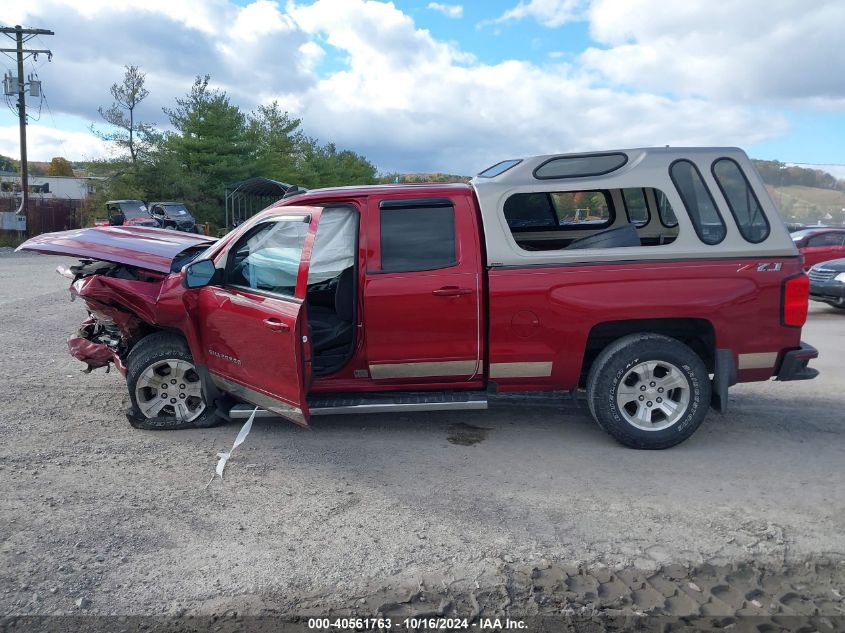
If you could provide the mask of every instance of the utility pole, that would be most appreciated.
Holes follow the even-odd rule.
[[[38,53],[48,54],[48,60],[52,60],[52,51],[44,49],[23,49],[24,43],[36,35],[54,35],[53,31],[42,29],[23,29],[20,24],[13,27],[0,27],[0,32],[15,40],[17,48],[11,49],[0,49],[4,53],[16,53],[17,59],[17,86],[20,135],[21,171],[22,189],[22,201],[17,213],[23,212],[27,219],[27,229],[29,228],[28,205],[28,172],[26,138],[26,126],[25,95],[26,85],[24,79],[24,60],[26,56],[33,55],[37,58]]]

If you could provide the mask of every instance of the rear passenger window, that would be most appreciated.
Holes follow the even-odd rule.
[[[457,264],[454,210],[453,206],[381,208],[380,215],[381,270],[385,272],[404,272],[430,270],[449,267]]]
[[[726,236],[726,227],[718,211],[715,203],[698,170],[693,163],[686,160],[677,160],[670,167],[670,176],[674,183],[688,212],[690,218],[699,237],[704,243],[712,245],[721,242]]]
[[[733,159],[723,158],[715,161],[712,167],[713,175],[727,202],[730,210],[736,221],[739,231],[746,240],[752,243],[760,243],[768,237],[770,229],[767,219],[757,198],[740,167]]]
[[[629,222],[633,223],[638,227],[645,226],[649,221],[649,213],[644,190],[640,188],[628,188],[622,190],[623,199],[627,213]]]

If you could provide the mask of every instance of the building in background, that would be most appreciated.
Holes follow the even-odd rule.
[[[20,175],[14,172],[0,172],[0,230],[6,231],[25,232],[30,235],[79,227],[82,202],[95,192],[105,178],[99,177],[41,176],[29,175],[29,221],[16,213],[21,201],[21,188]]]

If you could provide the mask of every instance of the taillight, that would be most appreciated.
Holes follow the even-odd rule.
[[[797,327],[801,327],[805,324],[808,312],[809,294],[809,279],[806,274],[802,273],[786,280],[783,285],[782,300],[782,324],[786,326]]]

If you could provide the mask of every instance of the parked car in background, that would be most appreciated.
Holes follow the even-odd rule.
[[[169,229],[187,232],[195,233],[199,232],[194,218],[183,203],[179,202],[152,202],[149,206],[151,215],[159,224],[161,228]]]
[[[796,246],[804,257],[804,266],[806,271],[818,263],[845,257],[845,228],[814,227],[805,229],[791,234],[792,239]]]
[[[106,202],[107,220],[109,226],[132,226],[159,227],[159,223],[150,215],[147,205],[142,200],[114,200]]]
[[[627,447],[667,449],[691,436],[711,406],[726,411],[729,387],[740,382],[811,379],[819,373],[807,364],[819,353],[800,339],[808,308],[809,282],[799,255],[759,175],[743,151],[733,148],[645,148],[586,154],[539,156],[500,162],[478,174],[470,184],[418,184],[318,189],[283,199],[217,241],[203,236],[141,228],[94,228],[31,237],[19,249],[80,257],[83,263],[60,271],[72,280],[71,293],[86,303],[89,315],[68,342],[71,354],[92,368],[114,365],[126,377],[131,405],[129,423],[144,429],[202,427],[249,414],[280,416],[305,426],[313,415],[487,408],[489,392],[585,390],[589,410],[600,426]]]
[[[836,308],[845,310],[845,258],[822,262],[812,266],[808,273],[810,280],[810,299],[828,304]]]

